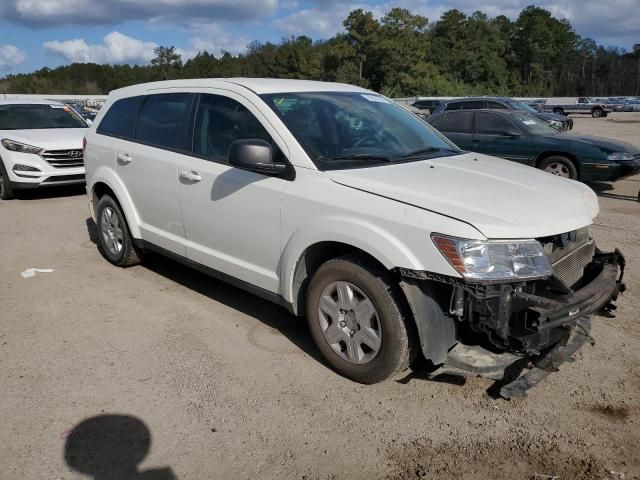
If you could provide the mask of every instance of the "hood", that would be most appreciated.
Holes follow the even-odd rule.
[[[465,154],[429,160],[360,169],[327,171],[327,175],[335,182],[339,184],[408,204],[460,220],[473,226],[488,238],[536,238],[567,232],[589,225],[598,212],[598,202],[595,193],[585,185],[509,161],[474,153]]]
[[[614,152],[627,152],[636,155],[640,155],[640,148],[629,143],[602,137],[572,133],[563,134],[563,139],[577,142],[586,143]]]
[[[60,128],[58,129],[11,130],[0,130],[0,137],[3,139],[8,139],[47,150],[82,149],[82,140],[89,128]]]

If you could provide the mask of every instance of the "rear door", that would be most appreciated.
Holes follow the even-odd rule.
[[[525,164],[531,164],[531,147],[529,137],[506,116],[496,112],[490,111],[477,111],[476,115],[475,128],[473,136],[473,151],[503,158]]]
[[[437,117],[429,120],[430,124],[446,136],[450,140],[463,150],[473,150],[473,137],[472,132],[474,111],[458,111],[454,110],[444,112]]]
[[[132,140],[120,142],[116,151],[116,171],[125,184],[132,199],[140,218],[140,228],[143,239],[174,253],[185,256],[184,237],[184,229],[181,221],[178,194],[178,173],[180,161],[189,149],[190,144],[187,133],[189,129],[190,114],[195,95],[191,93],[159,93],[146,96],[136,122],[135,132]]]

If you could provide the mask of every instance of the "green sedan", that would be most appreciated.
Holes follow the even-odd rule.
[[[533,115],[517,111],[475,110],[451,110],[430,116],[426,121],[462,149],[503,158],[539,168],[553,174],[585,182],[602,181],[612,181],[640,173],[640,148],[624,142],[599,137],[569,133],[561,133]]]

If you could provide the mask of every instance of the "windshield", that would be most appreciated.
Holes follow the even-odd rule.
[[[356,168],[394,162],[403,162],[461,154],[460,150],[453,144],[418,117],[380,95],[370,93],[344,92],[306,92],[261,95],[262,99],[276,112],[301,145],[318,168],[322,170]]]
[[[516,101],[510,101],[508,102],[507,102],[513,109],[530,113],[539,113],[537,110],[530,106],[522,102]]]
[[[88,128],[87,123],[72,109],[65,105],[49,104],[12,104],[8,105],[0,105],[0,130],[52,129],[67,128]]]
[[[513,121],[528,133],[535,135],[559,134],[560,132],[556,129],[552,127],[546,122],[532,115],[515,113],[512,117]]]

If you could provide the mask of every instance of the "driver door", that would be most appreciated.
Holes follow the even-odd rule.
[[[491,155],[529,165],[532,163],[533,159],[531,153],[529,138],[524,131],[518,128],[506,117],[496,112],[488,111],[477,111],[475,129],[473,137],[473,151],[484,154]]]
[[[223,273],[271,292],[278,292],[278,275],[277,268],[281,250],[280,235],[281,193],[288,180],[239,169],[228,165],[227,156],[230,144],[235,140],[260,138],[272,143],[277,153],[285,147],[281,140],[279,145],[274,139],[275,131],[254,106],[240,95],[225,91],[219,94],[200,94],[197,106],[193,139],[193,155],[180,173],[179,188],[180,203],[186,239],[186,254],[189,259]]]

